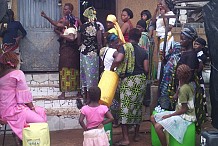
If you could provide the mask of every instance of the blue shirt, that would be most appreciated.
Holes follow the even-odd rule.
[[[4,32],[3,37],[3,44],[6,43],[13,43],[13,45],[16,41],[15,38],[19,36],[18,33],[19,30],[22,34],[22,37],[25,37],[27,33],[25,29],[23,28],[22,24],[18,21],[12,21],[10,22],[9,22],[7,26],[7,30]]]

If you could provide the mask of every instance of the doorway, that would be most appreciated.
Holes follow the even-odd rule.
[[[116,0],[80,0],[80,17],[83,24],[85,20],[84,21],[83,13],[85,9],[92,6],[96,9],[97,13],[97,17],[98,21],[102,23],[105,27],[106,29],[106,18],[108,14],[112,14],[116,15]]]

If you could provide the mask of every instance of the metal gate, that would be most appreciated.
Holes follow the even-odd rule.
[[[59,0],[18,0],[18,14],[20,22],[22,23],[27,32],[27,36],[21,41],[20,48],[23,64],[21,64],[21,70],[34,72],[39,71],[57,71],[58,69],[59,44],[57,41],[58,37],[54,32],[54,28],[47,20],[43,18],[40,14],[42,10],[51,18],[54,20],[59,20],[61,13],[61,8],[59,5]]]

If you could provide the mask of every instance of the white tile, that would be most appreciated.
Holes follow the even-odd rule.
[[[60,118],[57,116],[47,116],[47,121],[49,126],[49,130],[52,131],[62,130],[60,128]]]

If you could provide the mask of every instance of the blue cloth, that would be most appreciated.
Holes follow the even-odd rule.
[[[13,43],[13,45],[16,41],[15,38],[19,36],[18,33],[18,31],[21,31],[22,35],[22,37],[25,37],[27,33],[25,29],[23,28],[22,24],[18,21],[12,21],[7,24],[7,29],[3,35],[3,44],[8,43]]]

